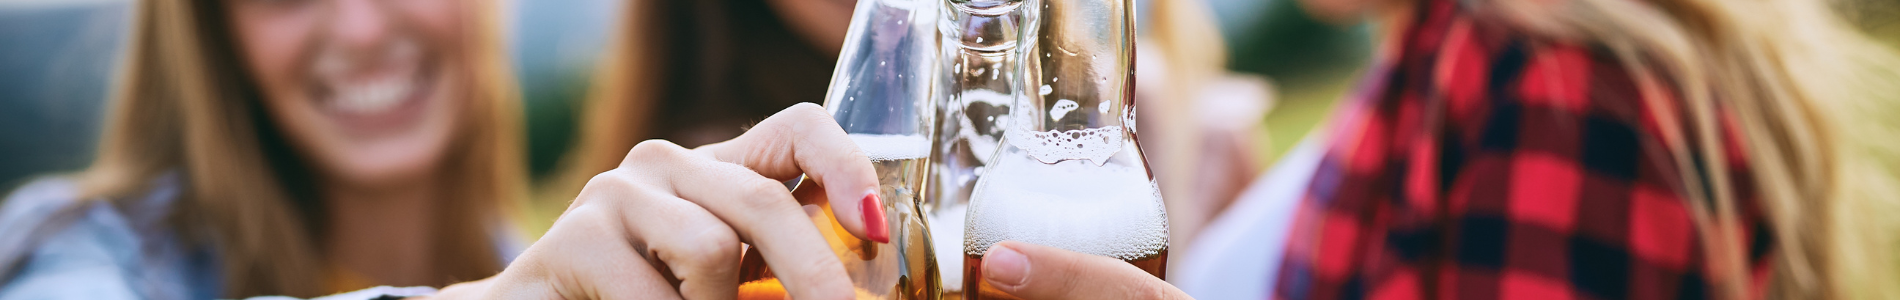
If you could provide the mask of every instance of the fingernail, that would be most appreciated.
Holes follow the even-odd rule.
[[[982,259],[981,273],[994,286],[1013,288],[1022,286],[1029,270],[1029,263],[1023,254],[1004,246],[998,245],[992,247]]]
[[[867,239],[880,243],[889,243],[889,230],[886,223],[886,219],[882,207],[881,202],[876,191],[872,191],[865,196],[861,201],[859,207],[862,213],[862,218],[865,228]]]

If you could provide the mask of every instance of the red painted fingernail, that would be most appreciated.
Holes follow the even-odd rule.
[[[862,213],[862,219],[865,226],[866,238],[879,243],[889,243],[889,231],[880,200],[877,193],[874,191],[867,194],[861,201],[859,207]]]

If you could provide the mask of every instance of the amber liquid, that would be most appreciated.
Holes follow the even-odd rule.
[[[838,222],[828,204],[807,209],[812,220],[845,267],[857,292],[857,299],[907,299],[937,300],[942,286],[937,270],[937,265],[923,217],[917,210],[915,187],[919,186],[924,158],[874,161],[882,185],[880,193],[891,235],[890,243],[882,244],[857,238],[846,231]],[[741,261],[738,299],[790,299],[789,295],[756,248],[748,247]],[[797,189],[820,189],[807,178]]]
[[[993,287],[982,278],[982,257],[978,255],[972,255],[966,254],[964,265],[964,293],[958,298],[974,300],[997,299],[1020,300],[1020,298],[1011,296]],[[1165,275],[1168,252],[1165,248],[1156,254],[1141,258],[1125,261],[1158,278],[1165,279]]]

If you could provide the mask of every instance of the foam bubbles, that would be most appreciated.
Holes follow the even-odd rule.
[[[1044,164],[1016,156],[993,167],[974,191],[966,223],[965,254],[981,255],[997,242],[1012,240],[1056,247],[1078,252],[1130,260],[1152,256],[1166,249],[1168,242],[1166,214],[1158,190],[1143,168],[1114,164],[1099,166],[1074,161],[1054,164]]]
[[[1085,159],[1094,161],[1098,165],[1106,162],[1108,158],[1120,151],[1123,145],[1123,128],[1119,126],[1104,127],[1062,131],[1034,131],[1011,127],[1006,133],[1011,145],[1016,146],[1043,163],[1054,163],[1069,160]]]
[[[855,133],[848,135],[863,151],[871,161],[885,161],[922,158],[928,157],[930,142],[927,138],[921,135],[895,135],[873,134],[859,134]]]
[[[1065,99],[1059,99],[1056,104],[1049,109],[1048,114],[1051,121],[1057,121],[1068,114],[1070,112],[1079,108],[1080,106],[1076,101]]]

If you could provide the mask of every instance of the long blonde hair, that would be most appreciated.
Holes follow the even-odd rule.
[[[156,177],[172,172],[183,178],[178,206],[169,223],[183,235],[212,246],[221,259],[224,295],[236,297],[276,294],[308,297],[335,291],[323,291],[324,264],[317,240],[322,219],[320,204],[312,197],[314,177],[262,111],[258,91],[242,70],[220,0],[144,0],[136,3],[127,51],[95,162],[76,178],[86,199],[125,199],[149,190]],[[437,218],[436,248],[445,249],[432,257],[436,274],[448,275],[442,283],[488,277],[502,268],[490,233],[523,190],[516,94],[506,64],[492,2],[471,2],[480,13],[465,49],[471,72],[466,110],[441,174],[449,174],[446,200],[469,201],[447,206]]]
[[[1737,181],[1722,162],[1731,155],[1722,144],[1722,115],[1733,116],[1755,191],[1776,241],[1773,281],[1767,291],[1771,297],[1800,299],[1897,298],[1894,250],[1896,227],[1882,214],[1900,211],[1893,170],[1900,170],[1896,114],[1900,114],[1900,59],[1844,23],[1827,1],[1785,0],[1605,0],[1538,1],[1474,0],[1478,15],[1509,23],[1537,34],[1602,44],[1616,54],[1641,81],[1674,83],[1682,87],[1680,104],[1656,103],[1665,97],[1647,97],[1650,106],[1681,105],[1681,114],[1655,116],[1669,132],[1686,133],[1663,137],[1678,150],[1673,154],[1691,200],[1693,216],[1703,240],[1705,263],[1717,276],[1717,296],[1739,299],[1751,294],[1738,214]]]

